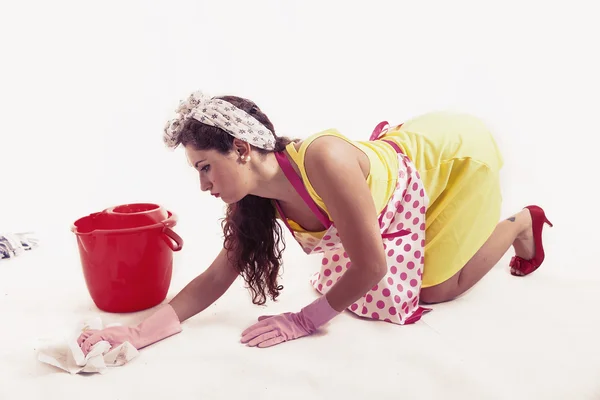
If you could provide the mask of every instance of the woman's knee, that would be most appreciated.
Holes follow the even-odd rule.
[[[425,304],[434,304],[441,303],[453,300],[456,297],[445,291],[439,290],[435,287],[431,287],[422,289],[420,296],[420,301]]]
[[[459,281],[460,271],[449,279],[439,284],[425,288],[422,288],[420,292],[420,301],[427,304],[441,303],[453,300],[460,294],[458,282]]]

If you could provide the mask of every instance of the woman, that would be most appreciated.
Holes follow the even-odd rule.
[[[334,130],[326,130],[301,141],[278,137],[268,117],[252,101],[232,96],[209,98],[197,92],[179,106],[177,118],[169,122],[165,130],[165,143],[172,148],[183,145],[191,165],[198,171],[202,190],[222,199],[229,205],[223,227],[225,238],[223,248],[209,268],[186,286],[173,300],[135,327],[112,327],[99,331],[84,331],[78,341],[85,354],[99,340],[107,340],[114,346],[128,340],[138,349],[180,332],[182,322],[202,311],[223,295],[237,277],[242,275],[256,304],[264,304],[268,296],[275,301],[282,289],[277,283],[282,251],[282,228],[277,219],[290,230],[307,254],[323,253],[322,269],[311,278],[311,284],[323,295],[299,311],[262,318],[242,332],[241,342],[250,346],[267,347],[311,334],[345,309],[361,317],[404,325],[416,322],[427,309],[420,305],[449,301],[462,294],[480,280],[512,246],[516,252],[510,263],[512,275],[523,276],[535,271],[545,258],[540,234],[545,223],[550,224],[541,208],[531,205],[499,223],[501,200],[499,173],[503,161],[493,137],[480,121],[470,116],[438,112],[424,115],[392,128],[385,123],[378,125],[369,141],[352,141]]]

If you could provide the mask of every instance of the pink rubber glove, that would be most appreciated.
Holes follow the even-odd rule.
[[[303,308],[299,313],[286,313],[274,316],[262,316],[258,318],[259,322],[246,329],[242,334],[241,342],[245,343],[249,346],[257,346],[261,348],[273,346],[281,343],[287,341],[313,334],[321,326],[340,313],[331,307],[325,296],[321,296],[317,300]]]
[[[77,341],[85,356],[90,351],[91,347],[100,341],[108,341],[111,347],[117,346],[124,342],[129,342],[138,350],[151,344],[178,333],[182,331],[179,319],[171,305],[166,305],[161,307],[153,314],[135,327],[119,326],[111,327],[100,330],[85,330],[79,337]]]

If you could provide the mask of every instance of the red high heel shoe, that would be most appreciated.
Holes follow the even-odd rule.
[[[535,255],[531,260],[526,260],[518,256],[513,256],[509,265],[515,270],[511,270],[511,274],[515,276],[525,276],[535,271],[541,265],[544,260],[545,256],[542,239],[542,232],[544,223],[548,223],[551,228],[554,225],[547,219],[543,209],[534,205],[524,207],[530,210],[532,221],[532,228],[535,250]],[[523,275],[518,275],[514,272],[518,271]]]

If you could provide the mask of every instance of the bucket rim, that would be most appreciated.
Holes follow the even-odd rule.
[[[79,232],[76,223],[84,219],[88,218],[99,213],[93,213],[78,219],[70,225],[70,230],[77,236],[104,235],[124,234],[160,228],[163,229],[167,227],[171,228],[177,225],[177,214],[167,209],[168,217],[163,221],[148,225],[143,225],[136,227],[117,229],[94,229],[88,232]]]
[[[132,215],[146,214],[162,210],[167,211],[164,206],[157,203],[147,202],[131,202],[122,204],[114,205],[103,210],[102,212],[110,214],[123,215],[127,216]],[[123,208],[130,207],[132,206],[149,206],[153,207],[146,210],[144,210],[133,212],[122,212],[118,209]]]

